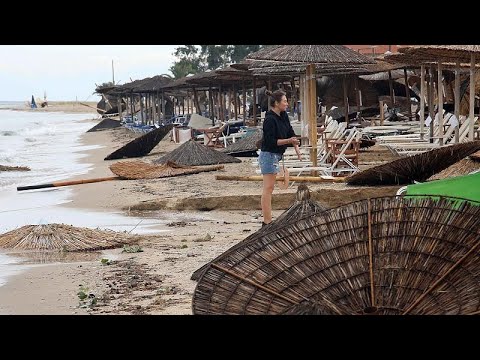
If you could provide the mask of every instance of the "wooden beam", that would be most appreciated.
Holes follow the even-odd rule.
[[[343,89],[344,101],[345,113],[344,111],[346,124],[348,127],[349,121],[349,116],[348,118],[349,111],[348,106],[349,108],[348,101],[347,82],[347,75],[344,75],[343,78]]]
[[[430,143],[433,143],[434,131],[434,120],[435,116],[434,109],[434,72],[433,65],[431,65],[429,71],[429,114],[432,120],[430,124],[429,132],[430,136]]]
[[[242,84],[242,93],[243,107],[242,111],[243,117],[243,124],[245,127],[246,123],[246,119],[247,115],[246,110],[246,100],[247,96],[246,89],[245,80],[243,77]]]
[[[196,109],[196,113],[200,115],[201,115],[201,109],[199,104],[198,95],[198,94],[195,87],[191,87],[193,88],[194,100],[194,105]],[[192,108],[192,112],[193,114],[193,110]]]
[[[296,103],[296,92],[295,79],[293,76],[290,81],[292,90],[291,102],[290,106],[291,112],[291,116],[293,117],[295,113]]]
[[[437,110],[438,118],[438,132],[437,136],[439,136],[439,143],[441,147],[443,144],[444,129],[443,126],[443,93],[442,64],[440,60],[439,59],[438,66],[438,78],[437,82],[438,90],[437,95],[438,93],[438,112]]]
[[[410,89],[408,83],[407,70],[405,66],[404,68],[404,75],[405,87],[406,95],[408,110],[408,115],[410,120],[414,120],[412,115],[411,106]]]
[[[424,137],[425,116],[425,66],[421,64],[421,76],[420,93],[421,91],[420,100],[420,136],[423,141]]]
[[[257,125],[256,110],[256,79],[254,76],[253,81],[253,91],[252,89],[253,95],[253,101],[252,99],[253,107],[253,116],[254,122],[253,122],[255,126]]]
[[[360,95],[360,91],[358,83],[358,79],[359,77],[358,75],[354,75],[354,83],[356,95],[357,111],[357,113],[359,113],[361,112]]]
[[[309,64],[306,69],[307,91],[309,98],[309,117],[310,143],[311,145],[310,160],[312,163],[312,167],[317,167],[317,120],[316,97],[316,91],[315,68],[315,64]],[[318,172],[313,171],[311,176],[316,176]]]
[[[209,85],[209,91],[208,89],[209,99],[209,111],[210,117],[212,121],[212,126],[216,125],[215,124],[214,117],[215,117],[214,112],[213,97],[211,85]]]
[[[143,126],[144,124],[145,126],[145,114],[144,109],[143,96],[142,94],[138,95],[140,96],[140,112],[142,120],[141,122]]]
[[[389,69],[388,73],[389,77],[389,88],[390,92],[391,106],[393,109],[395,101],[394,97],[393,86],[393,81],[391,72]]]
[[[238,120],[237,107],[237,94],[236,90],[235,85],[233,85],[232,94],[233,92],[234,102],[234,119],[237,120]]]
[[[455,101],[454,114],[458,120],[459,121],[460,99],[460,62],[458,61],[456,62],[455,77],[455,84],[454,89]],[[454,142],[457,143],[459,142],[459,125],[457,125],[455,129]]]

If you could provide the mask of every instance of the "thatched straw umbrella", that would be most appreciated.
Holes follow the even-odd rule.
[[[150,179],[172,177],[181,175],[194,174],[202,172],[215,171],[225,168],[223,165],[217,165],[193,167],[178,165],[170,161],[164,164],[157,165],[148,163],[141,161],[131,161],[129,162],[118,162],[110,166],[110,170],[115,174],[123,179]]]
[[[121,121],[111,119],[109,118],[105,118],[96,125],[86,131],[89,132],[93,132],[102,130],[106,130],[114,128],[117,128],[122,126],[120,122]]]
[[[220,149],[221,152],[237,156],[257,156],[256,151],[258,150],[257,143],[262,139],[263,133],[263,129],[259,129],[249,134],[246,135],[239,140],[232,144],[227,146],[226,148]]]
[[[377,166],[368,169],[347,177],[346,182],[351,185],[396,185],[409,184],[415,181],[425,181],[433,175],[445,169],[474,152],[480,150],[480,141],[471,142],[442,147],[409,157],[402,158]]]
[[[470,158],[471,159],[478,162],[479,160],[480,162],[480,151],[478,152],[477,152],[473,154],[472,154],[469,156]]]
[[[241,160],[218,151],[214,150],[196,142],[192,139],[184,143],[176,149],[153,162],[157,164],[164,164],[170,161],[178,165],[190,166],[219,164],[226,163],[240,163]]]
[[[169,132],[173,128],[173,124],[170,124],[151,131],[133,140],[128,143],[107,156],[104,160],[109,160],[125,158],[140,157],[147,155]]]
[[[27,225],[22,227],[0,235],[0,248],[4,248],[21,250],[39,250],[43,251],[47,250],[64,251],[91,251],[119,247],[132,242],[138,240],[138,237],[123,233],[110,231],[76,227],[70,225],[60,224],[44,224],[42,225]]]
[[[480,300],[476,295],[480,289],[480,274],[477,256],[480,245],[480,207],[465,202],[457,209],[449,199],[387,197],[360,201],[302,219],[259,237],[255,242],[248,243],[211,264],[198,283],[193,296],[192,309],[194,314],[281,314],[307,300],[338,314],[474,314],[480,312]]]
[[[466,158],[459,161],[438,173],[428,178],[428,181],[444,179],[452,177],[460,176],[469,174],[476,171],[480,170],[480,162],[473,160],[470,158]]]
[[[249,243],[253,242],[264,234],[274,231],[278,228],[284,226],[285,224],[292,223],[303,217],[322,212],[327,209],[317,202],[311,199],[310,191],[304,183],[298,186],[295,202],[283,213],[276,219],[256,232],[252,234],[242,241],[232,247],[210,262],[201,267],[192,274],[191,279],[197,281],[206,270],[210,264],[218,260],[239,248]]]

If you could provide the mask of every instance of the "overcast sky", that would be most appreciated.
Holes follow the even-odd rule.
[[[0,45],[0,101],[25,101],[31,99],[32,95],[42,98],[45,90],[47,94],[47,100],[75,100],[77,96],[79,101],[97,101],[100,97],[91,94],[95,91],[95,83],[99,84],[112,80],[112,60],[114,61],[115,77],[115,82],[122,84],[130,81],[167,73],[175,58],[172,54],[178,45],[43,45]]]

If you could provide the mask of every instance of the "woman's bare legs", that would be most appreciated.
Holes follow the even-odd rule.
[[[263,221],[266,225],[272,221],[272,204],[271,206],[272,195],[274,188],[276,178],[276,174],[263,174],[263,190],[261,198],[261,205],[262,209]]]

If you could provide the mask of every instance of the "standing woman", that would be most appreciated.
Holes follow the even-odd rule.
[[[263,134],[261,150],[259,156],[259,163],[263,177],[263,189],[261,201],[263,220],[262,226],[269,224],[272,220],[272,213],[271,201],[277,174],[280,168],[279,163],[288,145],[293,145],[297,154],[299,160],[302,160],[298,147],[299,141],[295,136],[295,134],[286,111],[288,104],[285,91],[277,90],[273,92],[267,90],[265,94],[271,97],[269,104],[271,108],[266,114],[263,125]]]

